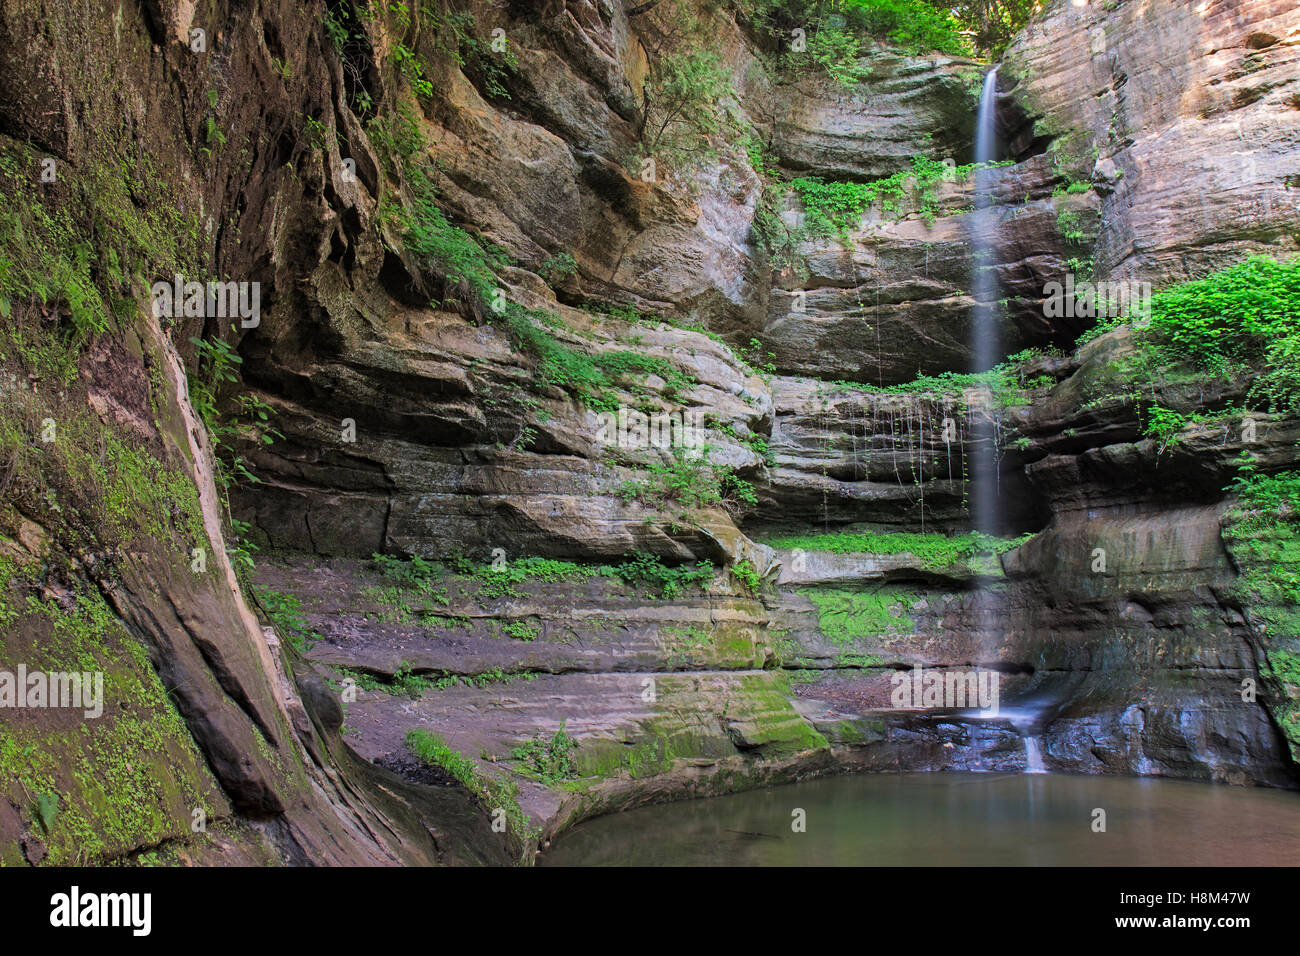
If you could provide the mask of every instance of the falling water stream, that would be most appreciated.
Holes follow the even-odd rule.
[[[978,166],[976,173],[975,210],[971,240],[973,305],[970,338],[973,372],[985,372],[1001,362],[1002,352],[999,330],[999,287],[997,275],[998,227],[993,188],[996,171],[990,167],[998,158],[996,119],[997,67],[985,77],[977,118],[975,159]],[[987,389],[971,396],[972,420],[971,516],[974,529],[992,535],[1005,532],[998,478],[996,407]],[[1046,773],[1039,738],[1032,732],[1040,713],[1028,711],[1011,721],[1025,741],[1026,773]],[[980,652],[986,662],[997,656],[997,635],[981,627]],[[984,620],[1000,618],[994,595],[985,590],[979,598]]]
[[[1026,773],[1045,773],[1046,769],[1043,763],[1039,741],[1035,736],[1024,736],[1026,759]]]
[[[972,240],[972,296],[974,300],[971,329],[972,372],[983,372],[995,366],[1001,359],[996,310],[998,285],[996,272],[997,236],[996,212],[993,207],[993,170],[982,166],[976,172],[975,210]],[[971,500],[972,520],[976,530],[996,535],[1001,529],[996,471],[997,467],[994,428],[991,413],[989,397],[986,392],[976,400],[985,408],[975,409]],[[997,68],[986,76],[979,107],[976,136],[976,164],[991,164],[996,158],[996,86]]]

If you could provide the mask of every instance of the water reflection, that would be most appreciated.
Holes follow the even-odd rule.
[[[541,865],[727,865],[731,866],[992,865],[1300,865],[1300,794],[1152,779],[943,773],[839,777],[734,795],[639,809],[592,820],[559,839]],[[791,832],[792,810],[806,810],[807,832]],[[1105,832],[1093,832],[1094,810],[1105,810]]]

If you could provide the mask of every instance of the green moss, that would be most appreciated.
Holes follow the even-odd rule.
[[[187,470],[163,463],[159,451],[118,437],[86,409],[62,409],[47,403],[37,394],[15,395],[0,414],[0,454],[13,464],[11,498],[24,503],[24,512],[40,517],[40,523],[55,533],[94,538],[105,548],[146,541],[158,544],[187,566],[192,547],[211,548],[206,535],[197,488]],[[43,440],[49,426],[53,441]]]
[[[665,624],[658,628],[659,645],[664,656],[663,667],[669,669],[684,669],[696,666],[705,666],[722,668],[761,667],[764,655],[757,645],[752,628],[728,622],[708,625],[685,625]]]
[[[766,541],[770,546],[779,550],[798,550],[844,554],[870,554],[887,555],[910,554],[919,559],[922,567],[933,570],[940,570],[968,564],[978,556],[996,556],[1023,545],[1032,535],[1014,539],[999,538],[974,532],[955,535],[908,532],[869,533],[832,532],[816,534],[783,536]]]
[[[569,789],[583,789],[602,780],[625,775],[633,779],[641,779],[663,773],[670,769],[677,756],[668,737],[657,735],[635,741],[599,740],[583,741],[576,757],[577,771],[582,779],[571,783]]]
[[[866,734],[851,721],[847,720],[842,720],[836,723],[833,731],[836,742],[852,746],[865,744],[868,739]]]
[[[713,578],[716,569],[707,561],[675,567],[666,565],[656,556],[641,551],[628,554],[625,561],[616,565],[590,565],[539,557],[522,558],[499,565],[477,565],[465,558],[455,558],[449,563],[457,573],[471,577],[478,582],[478,597],[482,600],[518,595],[517,585],[530,581],[549,583],[574,582],[591,578],[616,578],[635,588],[645,588],[652,596],[671,599],[705,585]]]
[[[879,202],[885,215],[901,218],[912,203],[929,223],[938,216],[936,186],[943,181],[963,181],[973,173],[994,164],[974,164],[956,167],[922,156],[915,156],[910,168],[869,183],[845,182],[828,182],[815,177],[794,179],[789,184],[805,210],[805,234],[815,237],[837,237],[843,241],[859,226],[862,216]]]
[[[21,719],[0,725],[0,778],[8,783],[10,800],[20,806],[39,793],[57,796],[57,813],[43,838],[49,853],[46,863],[57,865],[101,862],[138,847],[189,834],[192,809],[204,809],[210,820],[229,811],[184,724],[166,694],[141,645],[130,637],[97,592],[81,591],[70,610],[29,595],[15,634],[27,636],[29,646],[18,651],[29,670],[103,673],[104,714],[97,718],[83,718],[81,711],[72,712],[66,722],[52,719]]]
[[[829,747],[825,737],[794,709],[790,679],[784,671],[768,671],[728,676],[725,688],[700,684],[700,679],[685,675],[656,675],[656,715],[642,722],[641,730],[619,739],[581,739],[575,758],[582,779],[572,784],[571,789],[583,789],[609,777],[626,776],[637,779],[668,772],[677,760],[715,760],[743,754],[754,761],[762,762]]]
[[[1293,759],[1300,760],[1300,471],[1267,476],[1259,475],[1246,460],[1233,487],[1238,499],[1224,518],[1224,539],[1241,573],[1231,591],[1241,603],[1258,636],[1264,659],[1260,672],[1264,683],[1261,699],[1289,741]]]
[[[906,633],[914,629],[915,623],[907,614],[919,599],[915,594],[897,587],[887,586],[874,591],[852,591],[837,589],[806,589],[798,592],[809,599],[817,609],[819,630],[832,643],[842,647],[852,645],[864,638],[878,637],[893,633]]]
[[[75,378],[77,354],[90,337],[138,314],[138,289],[176,273],[198,275],[200,235],[197,218],[181,213],[183,205],[145,154],[106,136],[85,154],[95,159],[79,167],[59,163],[54,189],[38,182],[46,157],[28,145],[0,137],[0,283],[0,361],[16,353],[37,376],[68,384]],[[69,321],[53,334],[12,316],[21,302],[49,303],[65,313]]]
[[[733,710],[729,703],[727,715],[732,724],[731,731],[743,735],[748,746],[757,747],[765,758],[784,756],[795,753],[829,748],[829,742],[812,724],[796,711],[792,703],[793,693],[789,676],[783,671],[770,671],[757,674],[746,674],[741,677],[741,694],[738,699],[739,706]]]

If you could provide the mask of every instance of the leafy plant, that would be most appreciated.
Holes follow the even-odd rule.
[[[935,51],[958,56],[968,56],[974,51],[962,32],[960,22],[947,10],[915,0],[843,0],[843,9],[849,26],[862,30],[873,36],[886,38],[908,51],[920,53]]]
[[[394,44],[390,56],[392,60],[402,75],[406,77],[416,95],[421,98],[428,98],[433,95],[434,89],[432,82],[425,75],[423,64],[415,52],[400,42]]]
[[[388,207],[386,211],[396,217],[403,230],[403,243],[408,252],[426,269],[442,274],[454,283],[466,283],[481,300],[491,299],[496,287],[496,271],[506,263],[499,255],[488,251],[479,240],[463,229],[451,223],[436,202],[436,194],[424,171],[411,172],[416,194],[409,207]]]
[[[533,641],[541,632],[541,628],[536,624],[521,620],[515,620],[502,625],[502,632],[514,639],[527,642]]]
[[[545,260],[538,269],[538,274],[550,285],[554,287],[562,284],[577,272],[577,263],[573,256],[566,252],[561,252]]]
[[[314,631],[302,613],[302,605],[298,598],[260,585],[255,585],[253,591],[259,603],[266,612],[279,634],[286,638],[294,648],[300,652],[307,650],[317,641],[321,639],[321,635]]]
[[[908,52],[918,53],[941,52],[956,56],[970,56],[974,51],[968,37],[977,11],[971,10],[967,19],[959,19],[953,12],[963,5],[917,0],[732,0],[739,12],[760,30],[772,37],[789,38],[791,28],[804,28],[811,33],[808,49],[814,51],[819,36],[830,33],[833,38],[824,42],[822,50],[845,46],[847,41],[854,41],[859,55],[866,54],[868,41],[875,39],[886,41]],[[998,6],[1016,4],[1023,7],[1028,0],[1007,0]],[[796,54],[786,59],[797,63]]]
[[[708,561],[701,561],[693,566],[667,567],[654,555],[636,551],[624,563],[614,568],[614,573],[628,583],[635,585],[648,585],[664,599],[673,599],[690,587],[705,587],[712,579],[715,573],[715,567]]]
[[[1132,375],[1151,376],[1179,364],[1223,379],[1238,376],[1251,369],[1251,382],[1246,401],[1247,406],[1272,411],[1300,409],[1300,326],[1294,318],[1300,311],[1300,258],[1282,262],[1266,257],[1253,257],[1226,269],[1161,291],[1152,296],[1147,319],[1133,313],[1100,323],[1078,340],[1081,345],[1110,330],[1125,325],[1135,325],[1140,355],[1129,366]]]
[[[229,343],[220,338],[202,339],[191,337],[188,341],[196,347],[197,357],[197,373],[190,376],[189,387],[192,404],[212,435],[220,440],[230,433],[222,423],[217,404],[217,395],[222,386],[239,382],[238,368],[243,360]]]
[[[862,59],[864,52],[862,40],[853,32],[830,25],[824,25],[815,32],[808,42],[808,54],[815,63],[842,86],[851,88],[868,79],[871,72],[870,67],[863,65]]]
[[[442,569],[436,563],[427,561],[416,554],[407,560],[396,557],[375,553],[370,558],[383,576],[399,585],[411,587],[420,590],[426,589],[441,575]]]
[[[661,508],[670,505],[686,510],[714,507],[723,507],[736,511],[757,503],[757,496],[752,484],[738,477],[727,466],[715,465],[708,458],[710,448],[686,449],[674,445],[668,461],[655,461],[646,466],[644,475],[626,480],[617,488],[617,494],[626,501],[638,501],[648,506]]]
[[[551,738],[539,737],[511,750],[511,756],[522,763],[524,769],[551,787],[560,781],[575,778],[578,774],[572,754],[577,745],[575,740],[566,733],[565,721],[561,718],[560,726]]]
[[[732,568],[732,573],[750,592],[756,593],[761,589],[762,579],[754,565],[748,559],[737,562]]]
[[[1188,424],[1187,417],[1176,411],[1158,406],[1154,406],[1146,410],[1147,421],[1144,429],[1144,433],[1157,439],[1160,445],[1159,452],[1161,453],[1168,448],[1178,444],[1179,434]]]

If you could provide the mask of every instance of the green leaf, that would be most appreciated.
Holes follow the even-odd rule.
[[[48,835],[58,814],[59,797],[55,794],[40,794],[35,801],[35,811],[44,831]]]

